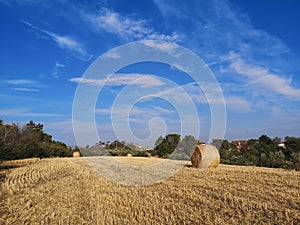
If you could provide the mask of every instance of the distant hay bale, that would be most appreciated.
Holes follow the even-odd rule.
[[[191,157],[191,160],[193,167],[204,169],[212,167],[216,167],[219,165],[220,161],[220,156],[218,150],[215,146],[211,145],[197,145],[195,148],[193,153]]]
[[[127,156],[128,157],[132,157],[132,154],[128,153]]]
[[[79,151],[75,151],[74,153],[73,151],[73,157],[80,157],[81,155]]]

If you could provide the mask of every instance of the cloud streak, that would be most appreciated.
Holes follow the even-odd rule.
[[[25,118],[27,117],[32,119],[32,117],[62,117],[66,116],[65,114],[49,113],[45,113],[31,112],[27,109],[23,108],[15,108],[13,109],[2,109],[0,113],[1,116],[9,116],[13,117],[15,116]]]
[[[175,111],[162,107],[158,106],[144,107],[134,107],[125,105],[126,106],[122,107],[119,108],[124,110],[118,110],[116,113],[119,115],[124,115],[128,113],[127,109],[130,108],[131,108],[130,115],[138,116],[139,115],[147,115],[147,117],[158,116],[165,115],[169,115],[175,113]],[[99,108],[95,110],[96,113],[104,115],[107,114],[111,114],[112,112],[112,108]]]
[[[7,84],[16,85],[35,85],[36,83],[35,81],[27,79],[13,79],[11,80],[7,80],[6,82]]]
[[[38,82],[34,80],[28,79],[13,79],[9,80],[6,80],[5,83],[9,85],[16,86],[12,89],[16,91],[31,92],[36,92],[40,90],[36,88],[42,88],[46,87],[45,85],[41,84]]]
[[[246,77],[250,85],[254,85],[260,87],[265,88],[274,92],[274,93],[283,95],[287,97],[291,97],[295,99],[300,99],[300,89],[295,89],[297,88],[292,87],[292,78],[287,79],[277,74],[271,72],[267,69],[261,66],[256,65],[251,63],[247,63],[241,56],[240,54],[231,52],[226,56],[222,57],[222,61],[229,62],[229,67],[230,71]]]
[[[283,41],[275,36],[270,34],[263,30],[257,29],[252,23],[248,15],[229,1],[193,1],[188,3],[185,1],[176,1],[176,3],[172,3],[162,0],[154,0],[157,7],[166,21],[167,25],[171,26],[179,20],[187,26],[177,26],[176,32],[182,32],[190,29],[191,34],[183,39],[184,43],[198,52],[212,68],[214,72],[218,73],[220,67],[224,70],[230,70],[234,72],[225,74],[234,78],[236,72],[249,80],[249,85],[266,88],[274,93],[279,94],[296,99],[300,98],[300,90],[292,86],[292,79],[285,78],[286,75],[291,73],[290,71],[296,68],[289,62],[295,59],[290,50]],[[232,52],[227,56],[227,62],[220,60],[220,55],[224,55],[224,52]],[[220,73],[218,78],[223,79],[225,73]],[[277,68],[281,73],[278,72],[274,73],[272,68]],[[241,85],[237,80],[236,83],[237,86]]]
[[[85,61],[87,61],[91,59],[92,55],[87,52],[82,44],[76,41],[72,38],[68,36],[62,36],[46,30],[44,29],[39,28],[26,21],[22,20],[21,22],[32,29],[33,29],[45,35],[55,42],[61,49],[67,50],[71,51],[74,56],[79,59]]]
[[[12,90],[23,92],[38,92],[39,90],[38,89],[28,88],[15,88]]]
[[[78,83],[96,86],[105,86],[112,87],[129,85],[134,85],[142,87],[155,87],[160,86],[164,84],[158,77],[152,74],[139,74],[135,73],[137,74],[114,74],[113,76],[109,77],[109,76],[105,79],[99,79],[79,78],[71,78],[69,81],[76,83]]]
[[[174,32],[171,34],[163,34],[154,30],[152,27],[147,26],[147,21],[142,19],[136,19],[127,15],[123,15],[107,8],[101,8],[100,15],[89,13],[83,13],[84,18],[97,30],[104,30],[107,32],[115,34],[122,38],[126,40],[147,40],[145,39],[168,41],[176,41],[179,39],[179,35]]]

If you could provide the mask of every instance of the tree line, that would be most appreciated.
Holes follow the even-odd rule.
[[[262,135],[257,139],[246,140],[242,145],[238,145],[234,142],[230,142],[227,140],[223,140],[217,139],[213,140],[211,144],[216,146],[220,153],[221,163],[235,165],[258,166],[277,168],[283,168],[300,170],[300,138],[286,136],[283,142],[277,137],[272,139],[266,135]],[[167,134],[164,138],[161,136],[156,140],[155,147],[151,154],[151,155],[166,158],[189,160],[195,146],[195,145],[200,142],[191,135],[187,135],[181,140],[179,134]]]
[[[266,135],[262,135],[257,139],[251,139],[246,141],[246,143],[238,147],[237,145],[227,140],[213,140],[212,144],[216,146],[219,150],[220,155],[221,159],[221,163],[228,164],[236,165],[259,166],[277,168],[286,168],[300,170],[300,138],[292,137],[286,137],[282,143],[280,138],[276,137],[277,138],[272,139]],[[280,142],[283,145],[279,145]]]
[[[285,137],[283,142],[277,137],[272,139],[266,135],[262,135],[257,139],[252,139],[248,140],[243,144],[237,147],[236,143],[225,140],[217,139],[213,140],[211,144],[216,146],[219,150],[221,159],[221,163],[236,165],[259,166],[278,168],[287,168],[300,170],[300,138],[292,137]],[[21,127],[16,124],[5,124],[0,118],[0,161],[5,160],[10,160],[37,157],[43,158],[48,157],[70,157],[73,153],[73,149],[62,142],[52,140],[52,136],[44,132],[42,124],[30,121]],[[154,149],[146,151],[141,151],[133,149],[122,142],[118,141],[114,141],[105,147],[81,148],[80,149],[84,156],[102,155],[125,156],[129,154],[133,156],[155,156],[163,158],[168,158],[185,160],[189,160],[195,146],[199,141],[191,135],[186,135],[182,140],[179,134],[169,134],[164,137],[161,136],[156,140]],[[75,150],[80,150],[77,146]],[[279,143],[285,143],[280,146]]]
[[[14,123],[12,124],[4,124],[2,120],[0,120],[0,161],[5,160],[23,159],[25,158],[38,157],[42,158],[47,157],[67,157],[72,156],[73,152],[72,148],[67,146],[65,143],[57,141],[52,140],[52,136],[44,132],[43,125],[39,123],[37,124],[32,121],[30,121],[21,127]]]
[[[101,141],[95,145],[93,146],[80,147],[80,151],[83,156],[126,156],[130,155],[136,157],[149,157],[151,151],[143,151],[134,149],[134,147],[129,144],[127,144],[124,142],[118,140],[114,140],[116,141],[110,142],[108,141],[107,145],[103,146]]]
[[[90,147],[88,146],[84,148],[81,146],[80,150],[83,156],[106,156],[110,155],[115,156],[125,156],[130,155],[138,157],[149,157],[153,156],[155,157],[176,159],[185,160],[189,160],[191,152],[197,143],[197,140],[191,135],[186,135],[181,141],[180,134],[169,134],[164,137],[161,136],[156,140],[154,149],[149,150],[143,150],[135,149],[135,146],[118,140],[113,141],[105,146],[101,145],[101,141],[98,142],[100,143]]]

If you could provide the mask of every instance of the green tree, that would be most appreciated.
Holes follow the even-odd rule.
[[[272,156],[270,156],[271,164],[272,169],[273,167],[276,168],[283,167],[285,163],[285,157],[284,153],[280,150],[278,151],[275,152],[275,154],[274,152]]]
[[[159,136],[157,140],[155,142],[155,147],[161,144],[165,139],[161,136]]]
[[[186,135],[178,144],[174,151],[170,156],[170,158],[180,160],[189,160],[192,153],[197,143],[197,139],[194,136],[190,135]]]
[[[281,138],[277,137],[276,137],[272,139],[273,143],[277,144],[277,145],[281,142]]]
[[[273,142],[271,138],[266,135],[261,135],[258,140],[259,140],[259,143],[267,145],[271,145]]]
[[[126,148],[128,147],[123,143],[117,140],[113,141],[115,142],[109,143],[111,144],[107,147],[110,149],[128,149],[130,148]]]
[[[221,139],[213,139],[211,143],[211,145],[213,145],[218,149],[220,149],[223,143],[223,140]]]
[[[37,124],[36,124],[32,121],[31,121],[27,123],[22,130],[22,138],[23,142],[31,141],[36,143],[41,142],[45,139],[44,138],[45,135],[43,131],[43,125],[39,123]]]
[[[190,156],[194,149],[197,144],[197,140],[194,136],[190,135],[186,135],[182,140],[180,143],[184,154],[187,154],[185,155]]]
[[[286,136],[288,137],[285,137],[285,149],[283,149],[283,154],[284,152],[286,159],[292,161],[293,157],[293,154],[296,153],[300,152],[300,138],[290,137]]]
[[[3,124],[3,120],[0,120],[0,159],[5,160],[18,159],[34,157],[72,156],[72,149],[68,148],[64,143],[52,141],[52,135],[46,134],[43,130],[43,125],[39,123],[37,124],[30,120],[21,130],[15,123],[11,124]]]
[[[162,140],[162,142],[160,136],[156,142],[156,143],[160,143],[156,146],[155,146],[154,150],[152,154],[154,155],[158,155],[159,157],[166,158],[176,149],[180,141],[180,135],[178,134],[169,134]]]
[[[300,152],[296,153],[294,153],[292,159],[293,167],[296,171],[300,171]]]
[[[263,166],[272,167],[273,163],[270,157],[274,158],[274,155],[277,150],[277,144],[274,143],[271,138],[266,135],[263,135],[259,137],[258,142],[255,146],[258,151],[258,160],[257,165],[259,166]]]
[[[237,149],[236,145],[235,145],[231,143],[227,140],[222,140],[221,145],[219,150],[221,161],[221,163],[228,164],[238,164],[238,160],[241,154]],[[220,140],[219,142],[218,140],[213,143],[219,145],[220,145]]]

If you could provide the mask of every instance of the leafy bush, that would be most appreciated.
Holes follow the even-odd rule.
[[[277,144],[280,142],[280,138],[274,138],[273,140],[269,137],[265,135],[261,135],[258,139],[252,139],[248,140],[246,145],[242,146],[239,151],[234,144],[230,143],[226,140],[214,140],[212,144],[218,144],[220,147],[219,151],[221,159],[221,163],[237,165],[243,165],[260,166],[276,168],[283,168],[300,170],[300,138],[290,137],[286,137],[284,142],[286,146],[281,147]]]
[[[44,157],[67,157],[72,156],[73,150],[67,147],[67,145],[61,142],[57,142],[52,140],[52,136],[48,134],[43,131],[43,125],[39,123],[37,124],[32,121],[29,122],[22,128],[15,124],[3,124],[3,120],[0,120],[0,160],[6,160],[21,159],[35,157],[43,158]]]

